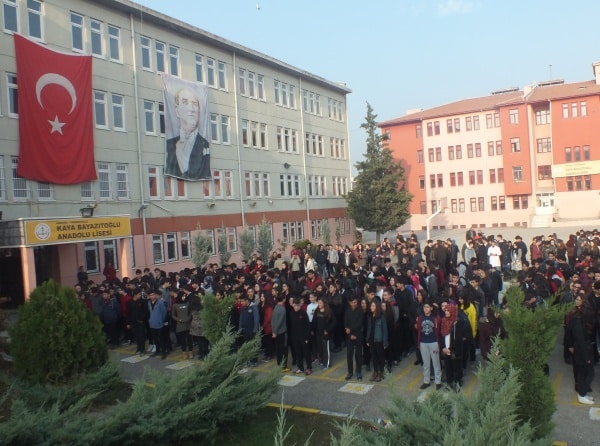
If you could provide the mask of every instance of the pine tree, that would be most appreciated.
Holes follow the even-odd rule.
[[[201,267],[205,265],[208,261],[213,251],[213,242],[212,237],[208,235],[202,231],[200,226],[197,227],[198,231],[196,235],[193,240],[193,262],[197,267]]]
[[[381,234],[404,224],[410,216],[408,209],[412,196],[405,188],[405,172],[400,162],[394,160],[390,149],[383,146],[384,136],[380,134],[377,128],[376,117],[371,106],[367,102],[367,113],[366,120],[361,126],[367,132],[366,147],[366,152],[363,160],[355,164],[358,174],[355,179],[352,190],[346,195],[348,215],[353,218],[357,226],[376,233],[376,241],[379,245]]]
[[[518,397],[518,406],[517,412],[521,421],[530,421],[538,437],[543,437],[549,434],[553,429],[552,416],[556,409],[555,395],[549,378],[545,373],[545,369],[555,347],[558,332],[563,322],[566,309],[556,306],[550,306],[538,305],[534,311],[523,305],[524,297],[523,291],[518,287],[513,286],[506,290],[505,297],[508,304],[508,310],[502,317],[509,337],[500,341],[500,348],[503,355],[509,363],[520,371],[519,379],[525,391],[521,392]]]
[[[328,219],[323,219],[321,222],[321,237],[323,241],[324,244],[326,245],[330,244],[331,240],[331,230],[330,228]]]
[[[248,227],[244,227],[243,231],[240,234],[240,248],[242,253],[245,260],[249,260],[251,257],[255,249],[255,241],[254,232],[249,229]]]
[[[271,224],[264,217],[258,227],[258,251],[260,256],[265,263],[265,265],[268,261],[269,255],[273,247],[272,228]]]
[[[222,266],[226,264],[230,259],[232,254],[228,250],[227,236],[225,227],[221,227],[218,232],[218,245],[219,255],[220,261]]]

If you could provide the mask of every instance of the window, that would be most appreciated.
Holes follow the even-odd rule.
[[[92,187],[92,183],[90,182],[82,182],[80,186],[80,196],[82,200],[93,200],[95,196]]]
[[[71,12],[70,17],[71,26],[71,30],[72,50],[81,52],[84,50],[83,43],[83,22],[84,18],[81,15]]]
[[[17,0],[4,0],[3,3],[4,29],[7,32],[18,32],[18,21],[17,4]]]
[[[451,172],[450,175],[450,186],[452,187],[456,186],[456,174],[455,172]]]
[[[450,160],[454,160],[454,146],[448,146],[448,159]]]
[[[497,140],[499,141],[496,141],[496,155],[502,155],[502,144],[501,140]]]
[[[536,140],[537,144],[537,151],[538,153],[542,153],[551,152],[551,139],[549,138],[540,138]]]
[[[511,138],[511,151],[514,153],[519,152],[521,151],[520,142],[520,138]]]
[[[519,123],[519,116],[518,109],[513,109],[509,110],[509,121],[511,125],[515,125]]]
[[[475,157],[482,157],[481,144],[479,143],[475,143]]]
[[[550,109],[549,108],[547,109],[536,110],[535,113],[535,119],[536,125],[542,125],[549,124],[550,122]]]
[[[124,100],[123,96],[116,94],[111,94],[112,114],[112,121],[113,129],[123,131],[125,130],[124,115]]]
[[[549,165],[542,165],[538,166],[538,180],[552,179],[551,172],[551,166]]]
[[[437,186],[441,188],[442,186],[443,188],[443,174],[439,173],[441,174],[437,174]]]
[[[498,168],[497,171],[497,182],[500,183],[504,183],[504,177],[503,168]]]
[[[38,199],[42,200],[46,200],[46,201],[55,199],[54,198],[54,191],[53,184],[46,183],[42,182],[38,182],[37,187],[37,189]]]
[[[159,128],[159,131],[161,136],[165,136],[165,122],[164,107],[164,103],[159,102],[158,105]]]
[[[424,163],[424,159],[423,150],[417,150],[417,162],[420,163]]]
[[[520,197],[518,196],[513,196],[513,209],[520,209]]]
[[[473,117],[473,126],[474,130],[479,130],[480,128],[480,122],[479,117],[480,116],[476,115],[474,116]]]
[[[494,115],[494,127],[500,127],[500,114],[499,112],[495,112]]]
[[[265,100],[264,80],[264,76],[260,74],[257,74],[257,96],[259,100]]]
[[[104,240],[103,243],[103,248],[104,260],[105,264],[110,261],[113,265],[116,270],[120,269],[118,261],[119,259],[117,251],[116,240]]]
[[[280,193],[282,197],[296,197],[300,196],[300,180],[299,175],[285,174],[280,174]]]
[[[227,116],[221,116],[220,118],[221,136],[221,140],[223,144],[230,144],[230,124],[229,117]]]
[[[207,70],[207,84],[212,87],[216,87],[215,68],[215,60],[211,58],[207,58],[206,60]]]
[[[221,90],[227,90],[227,81],[226,74],[225,63],[221,61],[218,61],[217,65],[218,75],[218,88]]]
[[[523,176],[522,167],[520,166],[515,166],[512,168],[513,172],[513,181],[516,182],[522,182],[523,180]]]
[[[84,248],[85,266],[86,272],[91,273],[100,273],[100,268],[99,255],[98,242],[84,242]]]
[[[148,166],[148,185],[149,195],[150,199],[160,198],[159,182],[158,169],[156,166]]]
[[[427,136],[433,136],[433,124],[432,122],[428,122],[427,125]]]
[[[7,200],[7,195],[5,179],[5,173],[4,156],[0,154],[0,200],[3,201]]]
[[[590,159],[590,147],[586,145],[587,146],[583,146],[583,158],[585,161],[589,161]]]
[[[493,116],[490,112],[489,114],[486,114],[486,128],[489,129],[493,128]]]
[[[91,51],[92,55],[100,57],[104,57],[103,48],[103,26],[102,22],[91,18],[90,23],[90,35]]]
[[[505,196],[499,196],[499,210],[504,210],[506,209]]]
[[[167,261],[171,262],[179,260],[178,259],[177,235],[177,233],[166,233],[167,257]]]
[[[422,138],[422,128],[421,124],[417,124],[415,127],[415,130],[416,138]]]
[[[429,148],[428,151],[428,158],[429,162],[434,162],[435,160],[434,150],[433,148]]]
[[[459,201],[459,211],[460,213],[464,213],[465,211],[465,200],[464,198],[460,198]]]
[[[458,209],[457,203],[457,199],[452,199],[451,202],[451,212],[453,213],[457,213]]]
[[[420,214],[427,214],[427,205],[426,201],[420,201]]]
[[[31,194],[29,181],[24,178],[20,177],[17,173],[18,163],[18,157],[12,157],[11,160],[12,182],[13,194],[13,198],[15,201],[26,200],[31,198]]]
[[[567,162],[571,162],[572,160],[572,152],[570,147],[566,147],[565,150],[565,161]]]
[[[156,67],[156,71],[160,73],[165,72],[165,58],[166,56],[165,51],[166,47],[165,43],[159,41],[155,41],[155,51]]]
[[[226,242],[226,250],[229,252],[237,252],[237,244],[236,227],[228,227],[226,228],[217,228],[217,238],[221,238],[224,234]]]
[[[476,171],[477,179],[477,184],[483,184],[483,170],[478,170]]]
[[[218,123],[217,115],[211,112],[210,117],[210,125],[211,141],[214,142],[218,143],[219,142],[219,138]]]
[[[115,61],[121,61],[120,40],[120,28],[108,24],[109,48],[109,56],[110,60]]]
[[[256,98],[255,78],[255,74],[252,72],[248,72],[248,96],[252,98]]]
[[[574,160],[577,161],[581,161],[581,149],[579,146],[575,146],[574,148],[573,146]]]
[[[437,212],[438,210],[438,200],[431,200],[431,212],[432,214]]]
[[[578,104],[576,103],[571,103],[571,114],[573,118],[576,118],[578,115]]]
[[[436,135],[440,135],[440,125],[439,121],[434,121],[434,134]]]
[[[8,104],[8,116],[13,117],[18,117],[18,93],[17,76],[11,73],[7,73],[7,82]]]
[[[442,156],[441,147],[437,147],[435,150],[436,156],[436,161],[442,161]]]
[[[204,83],[203,62],[203,55],[199,54],[195,54],[195,60],[196,80],[199,82]]]
[[[107,105],[107,100],[105,92],[98,91],[94,91],[94,107],[95,123],[96,127],[106,129],[108,128]]]
[[[466,131],[472,131],[473,128],[472,123],[472,118],[470,116],[465,118],[466,127]]]
[[[144,106],[145,126],[145,130],[146,134],[155,134],[155,109],[154,102],[148,100],[144,100]]]
[[[463,176],[463,172],[458,172],[457,175],[457,185],[459,186],[463,186],[464,184]]]
[[[435,188],[436,186],[436,178],[435,174],[430,174],[430,186],[431,188]]]
[[[474,170],[470,170],[472,171],[469,171],[469,185],[475,185],[476,183],[475,171]]]
[[[117,199],[130,199],[130,192],[128,174],[128,168],[127,164],[116,164],[116,171],[117,193]]]
[[[42,23],[42,2],[38,0],[27,0],[28,22],[29,36],[35,39],[42,40],[43,36]]]
[[[562,115],[564,119],[569,118],[569,105],[567,104],[562,104]]]
[[[487,143],[488,147],[488,156],[494,156],[494,142],[492,141],[490,141]]]
[[[489,169],[489,180],[490,184],[492,184],[496,183],[496,170],[494,169]]]
[[[99,162],[97,168],[98,176],[99,198],[102,200],[107,200],[112,198],[111,185],[111,176],[110,167],[109,163]]]
[[[447,119],[447,133],[453,133],[453,123],[452,119]]]
[[[467,154],[468,158],[473,158],[474,156],[473,144],[467,144]]]
[[[169,45],[169,66],[170,74],[176,76],[180,75],[179,74],[179,48],[175,46],[171,45]]]
[[[491,210],[493,211],[497,211],[498,209],[498,199],[496,196],[492,196],[491,199]]]
[[[475,197],[471,197],[470,200],[470,208],[471,212],[477,212],[477,200]]]
[[[484,212],[485,210],[485,201],[484,197],[478,197],[478,209],[480,212]]]
[[[587,105],[586,101],[582,101],[581,103],[580,101],[580,116],[584,117],[587,116]]]
[[[461,145],[457,145],[456,148],[456,159],[462,159],[462,149]]]
[[[145,36],[140,36],[141,53],[142,59],[142,65],[143,69],[150,70],[152,69],[151,62],[151,39]]]
[[[574,190],[573,181],[573,177],[567,177],[566,182],[567,180],[567,189],[568,191],[572,191]]]
[[[190,233],[189,231],[185,231],[180,233],[180,237],[181,257],[183,259],[187,259],[191,258],[191,238]]]
[[[460,131],[460,118],[455,118],[454,121],[454,129],[455,133],[459,133]]]
[[[590,175],[586,175],[582,178],[584,178],[585,188],[587,190],[592,190],[592,176]]]
[[[423,176],[419,176],[419,189],[425,189],[425,177]]]
[[[152,236],[152,242],[153,258],[154,264],[164,263],[164,255],[163,234],[156,234]]]

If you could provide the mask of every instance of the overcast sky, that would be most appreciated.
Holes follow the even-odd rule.
[[[552,78],[575,82],[593,79],[591,63],[600,60],[600,0],[367,0],[136,0],[141,4],[330,80],[347,84],[354,92],[348,96],[350,143],[353,163],[365,152],[365,134],[359,125],[364,121],[367,100],[372,106],[380,121],[403,116],[408,109],[428,108],[466,98],[484,96],[495,90],[511,87],[519,87]]]

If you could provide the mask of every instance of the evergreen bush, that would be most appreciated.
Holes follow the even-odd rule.
[[[100,320],[95,316],[77,299],[73,290],[67,287],[62,287],[50,279],[34,290],[27,302],[20,307],[16,324],[11,330],[11,353],[14,358],[14,367],[18,376],[31,383],[64,383],[84,373],[96,370],[106,363],[108,356],[107,348]]]
[[[258,226],[258,251],[264,263],[268,264],[271,251],[273,247],[272,226],[263,216],[263,219]]]
[[[551,383],[545,371],[556,344],[557,335],[563,323],[566,309],[558,306],[548,305],[538,305],[532,310],[523,305],[524,293],[519,287],[514,286],[507,289],[505,296],[509,308],[502,317],[509,337],[499,342],[500,350],[508,362],[520,371],[519,377],[523,390],[518,397],[518,414],[521,421],[530,421],[533,428],[539,438],[547,436],[553,429],[552,416],[556,409],[555,396]]]
[[[240,234],[240,249],[242,253],[244,260],[248,261],[250,260],[255,249],[255,241],[254,232],[249,229],[248,227],[244,227],[243,231]]]
[[[203,309],[200,314],[205,337],[206,337],[211,345],[217,342],[224,334],[227,330],[229,320],[230,312],[235,300],[235,294],[227,295],[222,300],[218,300],[213,294],[208,294],[202,297]]]

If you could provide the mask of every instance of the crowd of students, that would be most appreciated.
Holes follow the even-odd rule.
[[[113,278],[97,286],[87,282],[76,285],[77,295],[103,321],[108,341],[116,346],[123,337],[125,342],[137,342],[137,354],[144,354],[147,339],[154,354],[164,357],[172,350],[171,332],[175,332],[177,343],[189,360],[193,346],[197,346],[199,359],[207,354],[209,347],[202,329],[202,294],[211,293],[218,297],[234,293],[235,299],[228,322],[238,330],[240,343],[262,335],[262,360],[273,360],[287,372],[310,375],[315,367],[330,368],[333,354],[346,348],[347,379],[363,380],[363,371],[371,373],[369,380],[380,381],[411,354],[415,363],[423,365],[423,388],[430,386],[433,367],[433,384],[439,389],[444,381],[449,387],[461,387],[464,368],[476,360],[477,347],[482,358],[487,358],[493,336],[506,336],[501,320],[502,304],[499,297],[505,279],[516,278],[526,294],[524,304],[533,308],[537,305],[575,302],[576,294],[585,293],[586,309],[584,337],[597,356],[598,319],[600,296],[593,301],[592,283],[596,282],[600,291],[599,233],[580,231],[564,243],[553,235],[535,237],[529,248],[519,236],[511,243],[500,235],[488,236],[471,229],[461,247],[453,240],[428,240],[422,248],[414,233],[405,238],[398,234],[394,244],[386,238],[377,246],[357,244],[350,246],[319,245],[293,246],[289,254],[275,253],[266,261],[255,256],[241,264],[215,265],[168,273],[159,269],[138,271],[135,278]],[[565,359],[577,357],[578,348],[570,342],[565,348]],[[576,314],[566,326],[571,341],[581,339],[569,327],[579,320]],[[579,381],[590,379],[588,370]],[[258,357],[248,365],[257,365]]]

